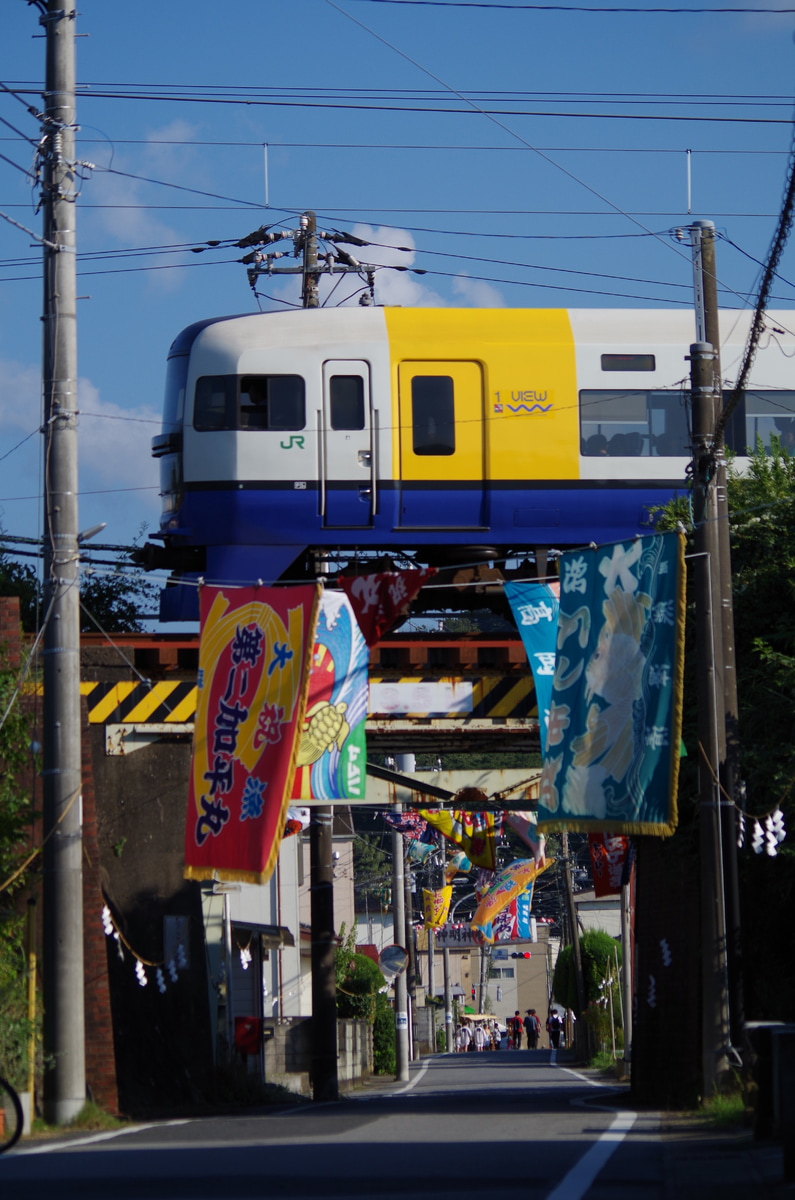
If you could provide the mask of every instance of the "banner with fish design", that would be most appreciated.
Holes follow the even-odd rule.
[[[682,704],[683,644],[685,606],[684,535],[672,531],[562,555],[556,667],[538,809],[538,830],[572,830],[669,836],[675,831]]]
[[[367,715],[369,651],[347,598],[342,592],[324,591],[320,603],[313,650],[306,709],[297,757],[297,767],[292,795],[293,800],[317,800],[364,799],[366,788],[366,758],[365,725]]]
[[[532,890],[536,877],[553,864],[554,859],[549,858],[542,867],[534,859],[524,860],[516,860],[510,864],[497,875],[488,891],[480,901],[471,923],[472,936],[483,944],[492,944],[497,938],[497,931],[495,925],[500,914],[521,894],[529,891],[532,899]]]
[[[505,583],[504,591],[518,628],[533,675],[538,710],[539,728],[542,753],[545,747],[555,667],[556,639],[559,601],[551,587],[543,583],[530,581],[520,581]]]
[[[230,588],[203,586],[200,593],[201,634],[199,656],[198,693],[185,839],[185,877],[192,879],[215,879],[263,883],[269,879],[277,858],[291,792],[305,707],[315,624],[320,588],[312,585],[289,588]]]

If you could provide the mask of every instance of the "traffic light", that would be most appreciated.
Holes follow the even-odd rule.
[[[531,951],[526,951],[524,952],[512,952],[510,957],[514,959],[531,959]]]

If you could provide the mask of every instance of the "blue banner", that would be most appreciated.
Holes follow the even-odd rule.
[[[535,582],[510,582],[505,584],[504,590],[520,633],[533,674],[538,710],[542,753],[545,749],[555,666],[555,650],[559,603],[558,599],[546,584]]]
[[[538,828],[669,836],[675,830],[681,723],[684,615],[684,535],[674,532],[568,553],[561,558],[561,590],[556,665],[539,802]]]

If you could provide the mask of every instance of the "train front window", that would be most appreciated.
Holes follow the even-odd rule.
[[[450,376],[414,376],[411,383],[413,452],[418,455],[432,456],[453,455],[455,451],[455,424],[453,382]]]
[[[686,392],[676,390],[611,390],[602,389],[580,391],[581,454],[590,457],[677,457],[690,454],[690,441],[687,424]]]
[[[305,384],[302,377],[294,375],[248,376],[240,377],[228,376],[205,376],[198,379],[196,385],[193,424],[197,431],[243,430],[302,430],[305,426]]]
[[[335,430],[363,430],[365,426],[365,413],[364,380],[359,375],[335,375],[329,379],[329,409],[331,428]]]
[[[234,376],[205,376],[198,379],[196,385],[193,422],[195,429],[201,431],[211,431],[230,430],[236,428],[236,381]]]
[[[302,377],[295,375],[259,375],[242,377],[240,383],[240,416],[238,428],[264,430],[302,430],[305,426],[305,383]]]

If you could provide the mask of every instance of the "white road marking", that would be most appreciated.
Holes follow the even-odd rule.
[[[426,1059],[421,1068],[410,1082],[391,1094],[396,1095],[403,1094],[413,1089],[420,1081],[427,1071],[430,1064],[431,1059]]]
[[[585,1195],[595,1179],[618,1147],[637,1119],[637,1114],[633,1112],[622,1112],[617,1114],[611,1126],[568,1173],[553,1191],[547,1196],[546,1200],[580,1200]]]

